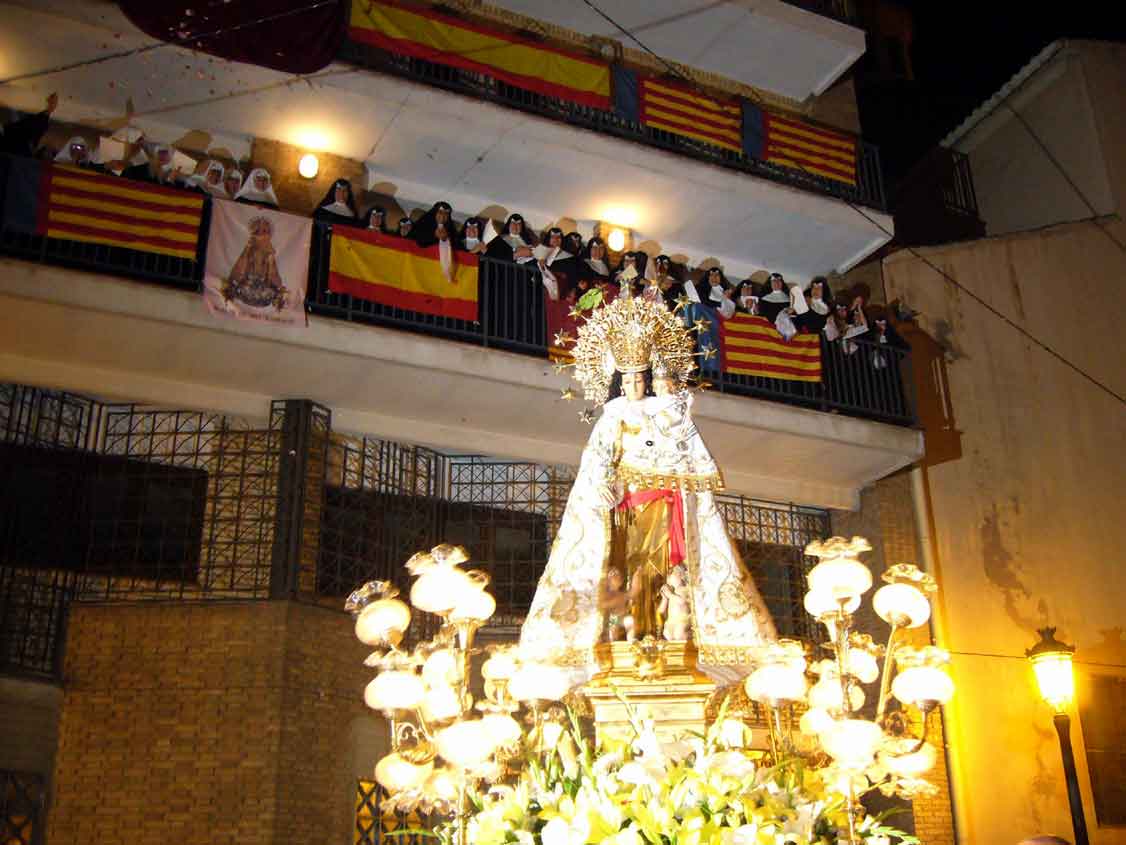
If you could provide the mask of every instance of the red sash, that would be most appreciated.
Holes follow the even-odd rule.
[[[622,510],[640,506],[663,498],[669,505],[669,564],[673,566],[684,561],[686,548],[685,539],[683,502],[679,491],[664,489],[650,489],[628,492],[617,507]]]

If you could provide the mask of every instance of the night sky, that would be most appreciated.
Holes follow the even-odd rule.
[[[901,0],[900,5],[911,10],[915,20],[912,59],[916,79],[914,83],[884,84],[868,87],[858,86],[864,138],[880,146],[888,187],[894,186],[911,167],[925,153],[995,92],[1048,44],[1059,38],[1081,38],[1126,42],[1126,17],[1115,13],[1116,4],[1092,2],[997,2],[990,0],[943,2],[939,0]]]

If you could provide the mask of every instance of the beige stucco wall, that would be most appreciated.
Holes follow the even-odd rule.
[[[1037,627],[1058,624],[1062,639],[1078,644],[1079,671],[1126,674],[1126,641],[1121,628],[1126,590],[1121,558],[1126,536],[1120,505],[1126,497],[1126,405],[1072,370],[943,279],[906,250],[883,262],[888,299],[899,297],[921,313],[922,327],[948,344],[951,398],[962,432],[963,458],[931,468],[929,476],[937,545],[941,644],[952,651],[957,694],[947,710],[960,843],[1002,845],[1039,832],[1072,837],[1058,744],[1048,707],[1039,702],[1024,651],[1036,641]],[[1126,337],[1121,329],[1126,312],[1122,291],[1126,257],[1094,223],[1074,223],[1033,232],[918,251],[1018,325],[1120,395],[1126,395]],[[1073,709],[1073,734],[1092,843],[1126,843],[1126,829],[1097,828],[1079,722]]]
[[[1120,120],[1108,121],[1126,105],[1126,88],[1122,84],[1122,73],[1126,66],[1126,50],[1119,46],[1086,42],[1069,42],[954,146],[969,155],[980,214],[992,236],[1112,213],[1117,206],[1108,178],[1112,158],[1120,160],[1118,167],[1126,163],[1122,145],[1126,132]],[[1093,74],[1087,69],[1090,64],[1100,65]]]

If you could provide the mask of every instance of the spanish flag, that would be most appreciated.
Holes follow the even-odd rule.
[[[519,88],[602,110],[610,109],[610,67],[608,63],[571,51],[553,47],[427,8],[405,5],[393,0],[353,0],[349,31],[351,40],[391,52],[489,76]]]
[[[819,335],[805,333],[797,334],[788,342],[765,317],[743,314],[737,314],[730,319],[719,319],[723,369],[727,373],[800,381],[817,382],[821,381],[821,352]]]
[[[450,278],[443,269],[438,246],[420,247],[410,240],[372,230],[337,226],[332,231],[330,261],[329,290],[389,306],[437,316],[473,321],[478,320],[478,259],[476,255],[454,250]]]
[[[51,165],[41,167],[36,227],[36,233],[58,239],[97,243],[145,252],[164,254],[194,260],[196,256],[204,199],[202,195],[175,188],[127,180],[67,165]]]

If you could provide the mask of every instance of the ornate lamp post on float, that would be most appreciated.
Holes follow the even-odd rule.
[[[1074,699],[1074,682],[1073,657],[1076,647],[1059,641],[1055,637],[1056,627],[1038,629],[1041,639],[1025,653],[1032,665],[1040,695],[1055,711],[1053,720],[1059,739],[1076,845],[1088,845],[1088,837],[1082,800],[1070,735],[1070,718],[1067,711]]]

